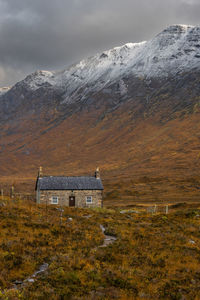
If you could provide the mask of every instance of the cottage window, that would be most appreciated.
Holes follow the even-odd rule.
[[[57,196],[53,196],[52,199],[52,204],[58,204],[58,197]]]
[[[92,196],[87,196],[86,199],[86,203],[88,204],[92,203]]]

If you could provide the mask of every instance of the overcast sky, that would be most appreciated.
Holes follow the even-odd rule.
[[[51,70],[56,70],[63,69],[67,66],[84,58],[115,46],[119,46],[128,42],[138,42],[150,39],[166,27],[172,24],[187,24],[196,25],[200,23],[200,0],[55,0],[0,0],[0,86],[4,86],[11,85],[22,79],[28,74],[40,69]]]

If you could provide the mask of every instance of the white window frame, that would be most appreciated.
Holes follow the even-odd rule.
[[[58,200],[59,200],[58,196],[52,196],[51,201],[51,203],[55,205],[58,204]],[[54,200],[57,200],[57,202],[54,202]]]
[[[86,196],[86,204],[92,204],[93,203],[92,200],[92,196]]]

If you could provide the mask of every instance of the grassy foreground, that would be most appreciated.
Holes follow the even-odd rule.
[[[0,208],[0,299],[115,299],[200,299],[200,209],[197,205],[193,206],[181,205],[170,210],[168,215],[163,214],[151,215],[141,211],[137,213],[130,211],[122,214],[119,210],[101,209],[97,210],[65,208],[61,224],[60,211],[53,207],[37,206],[33,204],[8,204]],[[34,273],[44,263],[49,263],[49,268],[43,273],[39,274],[34,282],[26,282],[22,285],[18,284],[18,289],[13,289],[13,284],[17,281],[23,281]],[[104,237],[100,227],[101,223],[106,229],[106,233],[118,237],[114,243],[104,248],[99,246],[103,244]]]

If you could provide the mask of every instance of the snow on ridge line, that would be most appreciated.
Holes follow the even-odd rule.
[[[130,49],[132,48],[141,46],[147,42],[148,41],[141,41],[143,42],[134,43],[128,42],[130,43],[123,44],[122,46],[118,46],[108,50],[106,50],[102,53],[104,53],[112,51],[119,51],[125,48],[129,48]]]
[[[44,84],[48,84],[57,88],[62,88],[67,82],[72,83],[72,90],[75,82],[77,85],[84,81],[90,82],[91,81],[96,80],[100,77],[109,69],[115,71],[110,73],[117,73],[117,68],[114,67],[115,64],[119,66],[122,62],[124,60],[128,59],[132,51],[136,50],[147,42],[142,42],[140,43],[128,43],[124,45],[105,51],[96,55],[92,57],[81,60],[78,64],[70,66],[70,67],[62,71],[55,72],[42,70],[33,73],[25,78],[24,82],[31,90],[35,90],[39,88]]]
[[[27,76],[23,82],[30,90],[36,90],[42,86],[51,86],[59,89],[62,88],[67,94],[71,94],[83,86],[88,85],[90,86],[95,85],[97,89],[101,88],[105,84],[123,76],[123,74],[133,74],[137,76],[157,77],[165,77],[172,73],[174,74],[183,70],[191,69],[196,66],[200,67],[200,42],[200,26],[184,25],[171,25],[156,36],[152,40],[138,43],[130,43],[108,50],[89,58],[81,60],[78,64],[71,66],[63,71],[55,72],[41,70]]]
[[[10,90],[12,88],[10,87],[1,87],[0,90],[0,96],[4,94]]]
[[[131,72],[136,75],[156,76],[165,76],[170,73],[181,69],[193,67],[197,62],[198,58],[193,55],[194,50],[193,33],[190,36],[190,31],[182,32],[177,31],[180,26],[174,26],[175,32],[171,31],[172,26],[162,32],[158,36],[147,42],[135,43],[131,43],[106,51],[91,58],[81,61],[78,65],[74,66],[70,69],[65,70],[66,80],[71,80],[70,75],[75,76],[77,81],[87,80],[87,82],[96,80],[105,74],[105,80],[112,79],[119,75],[123,75],[124,72]],[[184,26],[188,29],[194,29],[194,26]],[[199,32],[197,29],[194,35]],[[199,26],[195,27],[199,30]],[[199,39],[200,37],[200,31],[199,33]]]
[[[47,83],[53,86],[55,85],[55,72],[44,70],[38,70],[33,73],[29,75],[25,78],[23,82],[25,82],[28,87],[30,87],[30,89],[35,90],[42,86],[43,84]]]
[[[193,28],[198,26],[199,25],[195,26],[193,25],[179,24],[171,24],[173,25],[169,25],[165,30],[170,30],[172,28],[176,28],[179,29],[177,28],[188,29]]]

